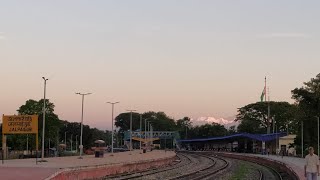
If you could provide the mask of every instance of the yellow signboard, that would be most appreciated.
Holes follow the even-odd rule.
[[[2,131],[3,134],[37,134],[38,132],[38,115],[21,115],[5,116],[4,114],[3,118]]]

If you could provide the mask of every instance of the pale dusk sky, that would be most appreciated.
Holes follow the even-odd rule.
[[[56,112],[62,120],[79,122],[81,113],[81,97],[74,92],[92,92],[93,94],[85,98],[85,123],[100,129],[111,128],[111,106],[105,103],[109,101],[120,101],[115,110],[116,115],[134,107],[138,112],[153,111],[162,111],[176,119],[186,116],[196,119],[200,117],[210,117],[232,119],[236,114],[239,107],[258,101],[264,85],[264,76],[268,77],[271,94],[271,100],[292,102],[290,91],[320,73],[320,1],[271,0],[267,1],[245,0],[241,1],[169,0],[154,1],[150,0],[120,1],[97,0],[93,1],[74,0],[66,1],[32,1],[0,0],[0,114],[15,114],[17,109],[29,99],[43,99],[43,83],[42,76],[49,78],[47,86],[47,96],[56,106]]]

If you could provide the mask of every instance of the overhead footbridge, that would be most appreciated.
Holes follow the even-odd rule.
[[[181,139],[180,138],[179,133],[176,131],[151,131],[153,132],[147,131],[141,131],[137,130],[139,131],[133,131],[132,133],[132,137],[133,143],[138,142],[140,143],[141,142],[144,144],[158,144],[162,146],[160,147],[166,147],[173,148],[176,146],[177,140]],[[130,140],[130,131],[126,131],[124,134],[124,141],[129,142]]]

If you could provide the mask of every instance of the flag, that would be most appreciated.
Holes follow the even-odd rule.
[[[265,101],[264,100],[265,95],[266,91],[266,90],[265,86],[260,97],[261,102]]]

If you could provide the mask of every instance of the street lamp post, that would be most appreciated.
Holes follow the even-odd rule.
[[[44,81],[44,92],[43,107],[43,125],[42,129],[43,127],[42,131],[43,129],[42,134],[42,150],[41,161],[44,162],[44,150],[45,142],[44,144],[45,138],[45,121],[46,105],[46,84],[48,79],[44,77],[42,77]]]
[[[92,94],[93,93],[75,93],[82,96],[82,106],[81,121],[81,127],[80,142],[80,147],[79,145],[80,150],[80,154],[79,159],[82,159],[83,149],[83,142],[82,144],[83,138],[83,118],[84,102],[84,96]]]
[[[112,137],[111,141],[112,139],[111,146],[111,150],[113,156],[114,148],[114,105],[120,102],[107,102],[107,103],[112,105]]]
[[[133,109],[129,110],[126,110],[130,112],[130,151],[132,151],[132,113],[137,110],[131,110]]]

